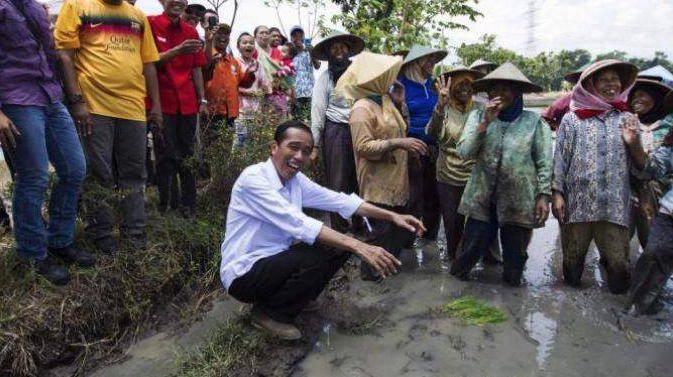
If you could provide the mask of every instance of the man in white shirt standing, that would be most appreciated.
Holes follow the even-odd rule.
[[[311,208],[338,213],[346,219],[354,214],[388,220],[400,227],[421,235],[425,230],[421,221],[409,215],[403,215],[382,209],[365,202],[355,194],[338,193],[322,187],[309,179],[299,171],[311,155],[314,143],[310,128],[298,121],[289,121],[278,126],[271,147],[271,157],[267,161],[245,168],[233,186],[228,212],[225,237],[221,247],[222,260],[220,272],[222,282],[230,295],[243,302],[253,303],[252,320],[255,325],[282,339],[295,340],[301,338],[301,333],[291,322],[309,303],[317,298],[332,277],[348,258],[350,252],[379,271],[383,277],[396,272],[401,262],[381,247],[369,245],[332,229],[303,213],[301,208]]]

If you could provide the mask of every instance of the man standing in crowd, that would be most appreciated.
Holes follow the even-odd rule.
[[[227,52],[229,48],[231,28],[226,24],[220,24],[213,37],[215,54],[205,69],[206,91],[210,112],[213,117],[211,121],[211,125],[219,125],[223,122],[230,126],[234,126],[234,121],[239,115],[239,87],[249,88],[255,80],[255,72],[258,67],[256,63],[251,66],[245,72],[237,59]]]
[[[72,119],[62,102],[63,96],[57,77],[58,63],[46,13],[42,5],[33,0],[13,0],[0,2],[0,81],[0,141],[14,164],[15,173],[13,206],[14,230],[17,254],[24,263],[34,263],[38,273],[54,284],[66,284],[70,278],[68,270],[52,258],[57,255],[67,262],[90,267],[96,263],[94,257],[76,248],[74,244],[74,234],[77,203],[85,173],[85,161]],[[49,202],[49,224],[46,232],[41,210],[49,184],[48,165],[50,161],[58,177]]]
[[[312,52],[314,58],[328,61],[328,69],[320,75],[312,93],[311,116],[313,138],[315,145],[310,158],[312,164],[316,164],[322,147],[325,169],[326,187],[332,190],[351,194],[358,192],[358,185],[351,133],[349,126],[350,107],[345,98],[335,91],[336,84],[351,63],[350,58],[360,53],[365,47],[364,41],[359,37],[341,32],[335,32],[316,45]],[[331,219],[331,226],[336,230],[342,232],[348,231],[349,223],[342,218],[333,215]]]
[[[116,187],[121,190],[122,216],[119,235],[134,248],[143,248],[145,244],[144,230],[146,222],[144,195],[146,144],[146,122],[145,99],[148,90],[153,103],[147,120],[154,122],[161,128],[163,123],[155,63],[159,58],[148,21],[140,10],[121,0],[67,0],[60,11],[54,34],[63,70],[65,85],[75,122],[80,132],[89,171],[83,201],[87,223],[86,232],[101,252],[112,253],[118,248],[112,236],[113,220],[109,191]]]
[[[251,319],[255,325],[282,339],[291,340],[299,339],[302,333],[291,323],[301,311],[315,308],[313,302],[352,253],[358,255],[363,262],[373,266],[383,277],[394,272],[401,263],[383,248],[367,244],[332,229],[303,213],[301,208],[311,208],[335,212],[347,219],[355,213],[388,221],[401,228],[421,234],[424,230],[422,223],[412,216],[394,213],[365,202],[355,194],[348,195],[332,191],[317,185],[300,172],[313,148],[312,131],[300,121],[288,121],[277,128],[271,146],[271,156],[267,161],[250,166],[241,173],[233,187],[227,216],[226,235],[221,247],[222,260],[220,271],[221,280],[230,295],[241,301],[253,303]]]
[[[315,83],[314,74],[314,69],[320,69],[320,61],[312,59],[310,52],[310,46],[305,45],[305,33],[301,26],[295,26],[290,29],[290,37],[293,44],[297,50],[297,54],[293,59],[292,63],[295,69],[294,98],[292,105],[292,116],[296,119],[306,121],[310,118],[311,99],[313,87]]]
[[[201,68],[207,62],[196,29],[180,18],[187,5],[187,0],[164,0],[164,13],[148,18],[160,58],[157,69],[164,123],[163,136],[163,148],[158,148],[157,183],[159,194],[159,211],[166,211],[169,203],[170,180],[179,173],[181,211],[184,217],[191,218],[195,215],[196,191],[194,175],[191,167],[184,161],[194,155],[194,138],[197,120],[197,111],[207,115],[208,110],[204,92],[204,86]]]

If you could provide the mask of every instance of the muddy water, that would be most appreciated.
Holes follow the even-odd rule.
[[[502,286],[499,281],[501,267],[479,268],[474,274],[474,281],[462,282],[448,275],[448,262],[442,261],[442,240],[406,252],[403,257],[404,271],[380,284],[354,281],[350,293],[359,307],[378,306],[383,314],[367,325],[370,331],[363,335],[356,335],[331,323],[325,323],[322,337],[296,371],[295,376],[597,376],[669,376],[673,367],[673,313],[670,296],[664,313],[657,318],[623,318],[619,313],[624,303],[624,297],[609,294],[604,284],[595,249],[590,250],[585,273],[585,288],[580,290],[563,287],[561,275],[561,256],[556,222],[552,219],[545,228],[536,230],[529,251],[530,257],[525,275],[525,288],[511,288]],[[481,298],[506,311],[509,317],[505,323],[486,327],[466,326],[456,319],[433,313],[429,310],[467,293]],[[669,282],[668,293],[673,289]],[[634,255],[638,249],[634,244]]]

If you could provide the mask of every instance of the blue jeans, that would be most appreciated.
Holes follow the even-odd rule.
[[[72,244],[79,196],[86,169],[85,160],[72,118],[63,104],[58,103],[45,106],[3,105],[2,110],[20,131],[15,148],[8,148],[15,170],[13,206],[14,230],[17,252],[22,258],[45,259],[47,247],[62,248]],[[54,185],[49,203],[49,227],[45,232],[41,211],[45,195],[49,185],[48,166],[49,161],[54,166],[58,179]]]

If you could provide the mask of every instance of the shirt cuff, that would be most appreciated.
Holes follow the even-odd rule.
[[[341,217],[345,219],[351,218],[357,210],[365,201],[353,192],[352,194],[348,195],[344,198],[344,202],[342,206],[338,212]]]
[[[303,226],[298,238],[301,241],[307,244],[311,245],[315,243],[316,239],[320,232],[323,226],[322,222],[306,215],[303,220]]]

